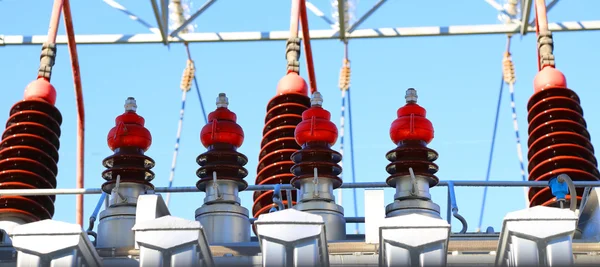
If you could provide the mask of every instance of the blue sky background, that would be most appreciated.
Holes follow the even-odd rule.
[[[358,182],[383,181],[387,178],[385,153],[395,147],[389,138],[389,126],[396,116],[396,110],[404,104],[404,91],[411,86],[418,90],[420,104],[426,108],[435,128],[435,139],[429,146],[440,153],[438,177],[444,180],[481,180],[485,177],[506,37],[501,35],[350,40],[350,58],[352,62],[352,101],[356,177]],[[101,160],[112,153],[106,145],[106,135],[113,126],[115,117],[122,113],[124,100],[129,96],[137,98],[139,114],[145,117],[147,125],[153,135],[153,144],[147,154],[155,159],[156,186],[167,186],[179,114],[181,94],[179,84],[186,60],[184,45],[172,44],[169,49],[159,44],[146,45],[87,45],[78,47],[86,110],[86,188],[98,188],[103,182]],[[266,104],[275,93],[276,84],[285,72],[284,41],[277,42],[221,43],[190,44],[197,69],[196,73],[208,112],[214,109],[214,100],[219,92],[226,92],[247,137],[240,151],[248,156],[249,184],[254,183]],[[361,28],[488,24],[499,23],[496,10],[483,1],[429,1],[390,1],[363,24]],[[599,32],[555,33],[555,53],[558,68],[564,72],[571,88],[580,95],[594,146],[598,144],[596,137],[600,132],[600,105],[595,104],[600,94],[597,89],[600,54],[596,52]],[[196,20],[196,32],[285,30],[289,28],[290,1],[245,1],[221,0]],[[76,110],[68,50],[60,45],[52,82],[58,91],[57,105],[63,114],[58,183],[59,188],[75,188]],[[10,107],[21,99],[25,86],[35,78],[39,62],[40,46],[0,47],[0,78],[1,84],[0,121],[6,121]],[[100,1],[72,1],[75,29],[78,34],[148,33],[147,29]],[[0,2],[0,35],[46,35],[52,1],[5,0]],[[197,95],[191,90],[188,101],[174,186],[193,186],[197,180],[195,157],[206,150],[199,141],[199,133],[204,124]],[[317,81],[334,122],[339,125],[340,107],[340,92],[337,87],[344,47],[338,40],[313,42]],[[527,137],[526,104],[532,92],[532,81],[537,71],[535,34],[514,38],[512,51],[517,73],[516,102],[523,144]],[[504,93],[491,180],[521,180],[507,89]],[[494,226],[498,232],[505,213],[525,207],[521,188],[490,188],[484,226]],[[593,0],[565,1],[560,2],[549,14],[550,22],[598,19],[599,2]],[[457,199],[460,211],[468,220],[472,232],[477,226],[483,188],[457,188]],[[204,193],[173,194],[170,206],[173,215],[193,219],[195,209],[202,205]],[[58,196],[55,220],[75,222],[75,196]],[[154,22],[151,8],[147,1],[123,0],[119,2],[147,21]],[[440,205],[445,217],[446,199],[445,188],[433,188],[434,201]],[[85,200],[85,224],[100,195],[86,195]],[[351,190],[346,190],[343,201],[347,216],[353,216]],[[309,20],[311,29],[325,29],[329,26],[311,13]],[[361,0],[356,12],[359,17],[374,4],[376,0]],[[312,2],[325,13],[331,13],[329,0]],[[350,180],[350,162],[348,156],[344,162],[344,180]],[[250,191],[241,194],[244,206],[250,207],[252,200]],[[358,190],[359,216],[363,215],[363,190]],[[392,202],[393,190],[387,189],[386,202]],[[460,230],[459,222],[453,221],[454,230]],[[302,61],[302,75],[307,75]],[[196,9],[203,3],[195,1]]]

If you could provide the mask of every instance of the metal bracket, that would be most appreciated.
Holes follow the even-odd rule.
[[[78,224],[73,224],[50,220],[44,220],[19,226],[15,228],[12,234],[12,240],[14,248],[18,251],[17,262],[17,267],[41,266],[82,267],[98,267],[103,265],[101,259],[86,234]]]
[[[577,216],[571,210],[546,207],[541,206],[531,208],[509,213],[505,217],[496,255],[496,266],[572,266],[574,263],[572,244],[572,237],[575,232],[577,224]]]
[[[448,241],[450,234],[450,225],[442,219],[415,213],[413,214],[401,215],[384,219],[379,229],[379,266],[446,266],[448,246]]]
[[[139,267],[168,266],[211,267],[215,265],[210,248],[203,228],[199,222],[195,221],[191,221],[171,216],[165,216],[152,220],[138,223],[132,228],[136,233],[136,242],[140,248]]]
[[[291,266],[297,267],[320,266],[329,266],[329,258],[324,221],[321,216],[295,210],[296,209],[288,209],[262,215],[254,222],[257,230],[257,235],[260,243],[263,260],[262,267],[268,267]]]

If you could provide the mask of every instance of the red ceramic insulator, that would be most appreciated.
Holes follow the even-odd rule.
[[[148,129],[144,126],[145,122],[144,118],[138,115],[136,111],[135,99],[129,97],[126,103],[126,111],[115,119],[115,126],[109,132],[107,136],[108,147],[116,153],[108,157],[103,160],[103,166],[107,168],[101,175],[106,181],[102,186],[103,192],[110,193],[116,182],[117,176],[120,176],[120,181],[123,182],[144,184],[152,188],[154,187],[150,182],[154,179],[154,173],[150,170],[155,164],[154,160],[143,154],[149,149],[152,142],[152,136]]]
[[[58,150],[60,145],[59,139],[61,132],[60,128],[62,121],[61,113],[54,105],[56,97],[56,92],[50,83],[45,80],[41,79],[35,81],[28,85],[24,100],[17,103],[11,108],[5,130],[0,140],[0,190],[7,189],[55,189],[57,184],[56,177],[58,170],[57,165],[59,158]],[[0,196],[0,213],[16,213],[28,218],[31,222],[39,220],[51,219],[54,213],[54,204],[55,196]]]
[[[264,184],[289,184],[294,175],[289,171],[294,164],[291,160],[290,156],[301,148],[296,142],[294,135],[296,127],[302,120],[301,114],[310,107],[310,100],[307,95],[308,90],[306,82],[299,76],[295,73],[288,74],[279,82],[277,91],[278,95],[269,101],[267,108],[267,112],[259,156],[259,161],[257,169],[257,176],[255,184],[259,185]],[[258,217],[260,214],[267,213],[273,204],[272,200],[273,190],[267,191],[256,191],[254,194],[254,201],[252,212],[254,217]],[[288,200],[286,194],[282,194],[283,202],[286,206]],[[295,204],[296,193],[292,194],[292,204]]]
[[[320,93],[316,92],[313,95],[313,103],[312,107],[302,113],[303,120],[297,127],[295,131],[295,137],[298,144],[302,146],[302,149],[292,154],[291,159],[295,164],[290,170],[295,176],[291,182],[293,186],[299,189],[300,187],[299,181],[302,179],[314,179],[314,169],[317,169],[318,178],[332,179],[333,183],[333,189],[339,188],[343,183],[339,175],[342,171],[341,165],[337,164],[341,161],[342,157],[340,153],[329,148],[335,144],[338,135],[337,128],[334,123],[330,121],[330,113],[326,110],[322,108],[320,103],[316,104],[315,99],[321,100]]]
[[[432,141],[434,134],[434,129],[432,124],[426,117],[426,110],[416,103],[416,90],[409,89],[406,96],[407,104],[399,109],[397,113],[398,118],[392,123],[390,130],[390,136],[397,148],[388,152],[385,157],[391,162],[385,169],[390,175],[386,181],[391,188],[396,186],[396,178],[410,175],[409,168],[413,169],[414,174],[429,178],[430,187],[436,186],[440,180],[434,175],[438,170],[438,166],[433,163],[438,157],[437,152],[427,147],[427,144]]]
[[[197,170],[196,174],[200,179],[196,185],[199,190],[205,191],[207,181],[212,181],[214,172],[216,172],[218,180],[231,180],[239,183],[239,191],[245,190],[248,185],[244,178],[248,175],[248,171],[243,167],[248,161],[247,157],[236,150],[242,145],[244,138],[244,133],[242,127],[236,122],[237,116],[226,107],[228,103],[225,94],[220,94],[217,100],[218,108],[209,114],[208,119],[208,123],[203,128],[201,132],[201,143],[209,150],[198,156],[196,160],[201,167]]]
[[[568,174],[573,181],[593,181],[600,180],[600,174],[597,168],[597,161],[594,155],[594,149],[590,141],[590,135],[586,128],[586,122],[583,117],[583,111],[581,107],[579,98],[576,93],[566,87],[566,80],[561,72],[551,67],[545,67],[536,77],[534,83],[535,92],[528,102],[528,119],[529,125],[528,130],[529,136],[528,140],[529,180],[534,181],[547,181],[561,174]],[[549,188],[530,188],[529,193],[530,206],[542,205],[547,206],[558,206]],[[578,201],[582,198],[583,188],[577,190]]]

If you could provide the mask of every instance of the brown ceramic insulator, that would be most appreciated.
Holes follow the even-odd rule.
[[[145,155],[142,149],[135,147],[122,147],[116,149],[114,154],[108,157],[103,160],[103,166],[107,168],[102,174],[102,176],[106,181],[102,186],[103,191],[110,194],[115,185],[118,176],[120,175],[120,183],[136,183],[145,185],[151,188],[154,188],[151,182],[154,178],[155,174],[150,169],[154,167],[155,163],[153,159]]]
[[[291,155],[301,148],[296,142],[294,136],[295,128],[302,120],[301,114],[310,106],[310,100],[306,95],[289,93],[277,96],[270,101],[267,106],[267,114],[265,118],[265,126],[263,130],[263,135],[255,184],[259,185],[266,184],[289,184],[294,177],[290,170],[294,164],[291,159]],[[258,217],[260,214],[267,213],[272,206],[273,190],[267,191],[256,191],[254,194],[254,202],[252,211],[253,217]],[[285,193],[281,195],[283,203],[287,206],[288,199]],[[295,204],[296,194],[292,193],[292,204]]]
[[[425,142],[417,140],[406,140],[400,142],[397,147],[386,154],[386,158],[392,163],[386,166],[386,170],[390,175],[385,182],[392,187],[396,187],[396,178],[401,177],[409,176],[410,174],[409,168],[411,168],[416,176],[428,177],[429,181],[429,186],[434,187],[439,183],[439,179],[434,174],[438,172],[438,166],[433,163],[438,157],[438,153],[432,149],[428,148]]]
[[[59,147],[60,129],[62,117],[59,111],[53,105],[41,100],[23,100],[14,105],[9,112],[10,116],[6,124],[6,129],[3,134],[0,143],[0,189],[51,189],[56,188],[56,177],[58,170],[57,165],[59,158],[58,151]],[[0,213],[17,213],[28,217],[33,221],[38,220],[51,219],[54,213],[54,204],[55,196],[0,196]]]
[[[599,180],[600,174],[597,168],[597,161],[594,155],[594,149],[590,141],[590,135],[586,128],[586,122],[583,117],[583,111],[580,105],[580,100],[576,93],[569,89],[561,87],[546,87],[545,89],[536,93],[529,99],[528,106],[529,137],[528,144],[529,149],[528,156],[529,181],[547,181],[561,174],[568,174],[573,181],[594,181]],[[530,206],[542,205],[547,206],[556,206],[556,202],[549,188],[530,188],[529,193]],[[578,200],[582,196],[583,188],[577,190]]]
[[[291,168],[291,172],[295,177],[291,180],[291,184],[296,188],[300,189],[299,181],[302,179],[314,179],[314,169],[317,168],[318,176],[321,180],[321,178],[331,179],[333,182],[333,190],[338,188],[343,184],[342,179],[338,177],[342,173],[342,168],[338,163],[342,160],[342,156],[339,152],[332,150],[327,142],[309,142],[300,150],[292,154],[291,158],[295,165]]]
[[[248,186],[247,182],[243,179],[248,175],[248,171],[243,166],[247,164],[248,160],[246,156],[236,150],[236,149],[233,145],[221,143],[218,143],[208,147],[208,151],[198,156],[196,162],[201,166],[196,173],[200,179],[195,186],[201,191],[205,191],[206,186],[206,182],[212,181],[213,177],[213,172],[217,172],[217,180],[228,180],[237,182],[239,185],[239,191],[245,190]]]

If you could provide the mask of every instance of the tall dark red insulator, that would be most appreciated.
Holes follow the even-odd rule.
[[[25,99],[17,103],[11,108],[5,130],[0,141],[0,189],[55,189],[57,184],[56,177],[58,170],[57,165],[59,158],[58,150],[60,145],[59,140],[61,132],[60,128],[62,121],[61,113],[54,105],[56,97],[56,91],[50,83],[42,78],[29,84],[25,93]],[[55,196],[0,196],[0,214],[15,213],[25,217],[32,221],[51,219],[55,210],[54,206]]]
[[[278,84],[277,92],[277,96],[270,100],[267,106],[267,112],[259,156],[259,160],[255,184],[259,185],[266,184],[289,184],[294,177],[290,170],[294,164],[291,159],[291,155],[301,148],[296,142],[294,135],[296,127],[302,120],[301,114],[310,107],[310,100],[308,96],[308,87],[305,80],[296,73],[292,72],[283,77]],[[254,201],[252,212],[254,217],[258,217],[260,214],[267,213],[273,204],[272,200],[273,190],[267,191],[256,191],[254,194]],[[286,206],[288,201],[286,194],[282,194],[282,201]],[[295,204],[296,198],[295,192],[292,196],[292,204]]]
[[[427,147],[427,144],[433,140],[434,134],[434,129],[432,124],[426,117],[426,110],[416,103],[417,99],[416,90],[411,88],[407,90],[406,96],[407,104],[397,110],[397,118],[392,124],[390,130],[390,136],[397,148],[388,152],[385,157],[391,162],[385,169],[390,175],[386,181],[389,186],[396,187],[396,178],[410,175],[409,169],[412,168],[414,174],[429,178],[430,187],[436,186],[440,180],[434,175],[438,170],[438,166],[433,163],[438,157],[437,152]]]
[[[244,134],[242,127],[236,122],[237,118],[236,114],[228,109],[228,100],[225,94],[221,93],[217,99],[217,109],[208,115],[208,123],[201,129],[201,143],[209,150],[198,156],[196,160],[201,167],[197,170],[196,174],[200,179],[196,185],[199,190],[205,191],[206,183],[213,180],[213,173],[217,173],[217,180],[229,180],[237,182],[239,191],[245,190],[248,186],[244,178],[248,175],[248,171],[243,167],[248,161],[247,157],[236,150],[243,144]]]
[[[303,112],[302,117],[303,121],[298,125],[295,131],[295,138],[297,143],[302,146],[302,149],[292,154],[291,158],[295,165],[291,168],[291,172],[295,175],[291,182],[295,188],[300,188],[299,181],[303,179],[313,179],[315,175],[314,170],[317,169],[318,178],[332,179],[333,183],[333,190],[338,188],[343,184],[342,179],[338,177],[342,173],[342,168],[338,163],[343,159],[340,153],[331,149],[337,140],[338,134],[337,127],[331,120],[331,114],[326,110],[322,108],[322,98],[320,92],[315,92],[311,101],[311,108]]]
[[[575,92],[567,88],[566,79],[561,72],[551,67],[546,67],[539,72],[534,81],[534,93],[528,103],[528,120],[529,124],[528,131],[529,135],[528,144],[529,149],[528,153],[529,165],[528,163],[529,181],[547,181],[561,174],[568,174],[573,181],[593,181],[600,180],[600,174],[597,167],[597,161],[594,155],[594,149],[590,141],[590,135],[586,128],[586,122],[583,117],[583,111],[581,107],[579,98]],[[529,193],[530,206],[558,206],[549,188],[530,188]],[[577,197],[580,201],[583,193],[583,188],[577,190]]]
[[[151,133],[144,127],[145,123],[145,119],[136,113],[137,107],[135,99],[131,97],[126,100],[124,113],[115,119],[116,126],[109,131],[107,138],[109,148],[115,153],[103,160],[103,166],[107,168],[101,175],[106,181],[102,186],[103,192],[110,193],[114,187],[118,176],[120,176],[120,182],[144,184],[150,188],[154,188],[151,182],[154,178],[154,174],[150,169],[155,166],[154,160],[143,154],[150,148],[152,141]]]

